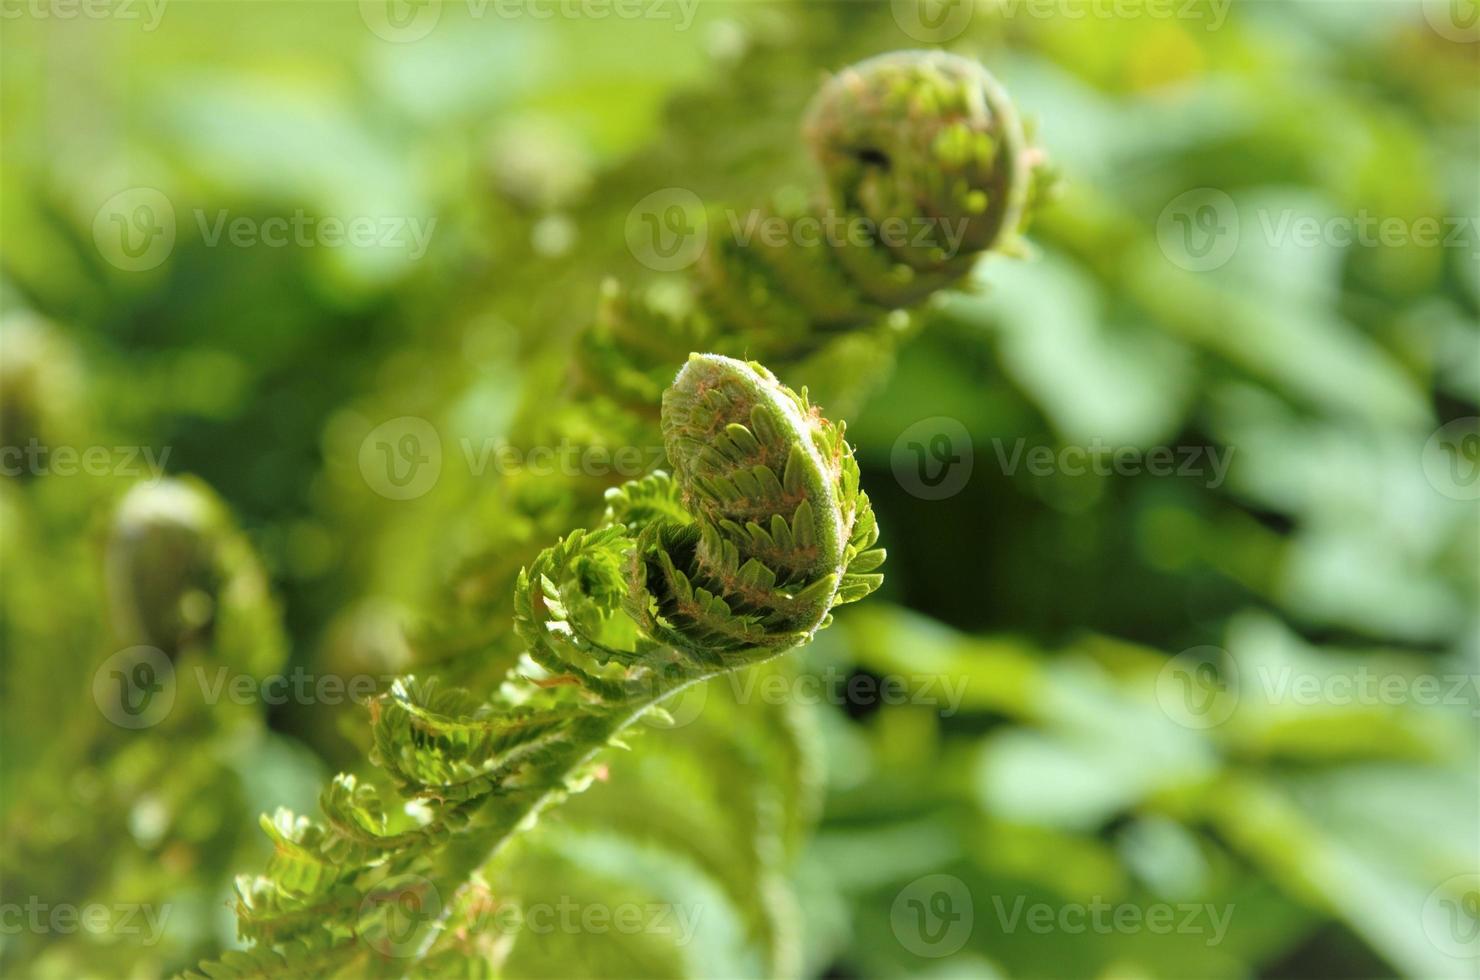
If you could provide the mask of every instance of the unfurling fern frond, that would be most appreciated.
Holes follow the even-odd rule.
[[[692,271],[688,303],[675,311],[671,297],[661,305],[608,285],[596,321],[583,337],[581,369],[587,386],[635,409],[650,405],[666,382],[665,372],[685,351],[699,347],[780,364],[796,360],[837,338],[880,324],[893,312],[916,307],[932,295],[962,282],[983,253],[1019,251],[1019,237],[1046,172],[1042,156],[1027,142],[1017,111],[997,81],[975,60],[936,51],[887,54],[842,70],[817,95],[804,126],[805,141],[824,178],[812,199],[787,190],[744,212],[712,206],[706,216],[707,241]]]
[[[479,869],[522,825],[591,778],[594,756],[670,695],[697,682],[771,658],[807,640],[828,621],[832,607],[864,596],[880,583],[876,525],[843,430],[759,365],[712,354],[693,354],[662,399],[661,424],[673,476],[657,473],[613,491],[603,526],[569,533],[522,570],[514,593],[515,627],[529,654],[489,701],[404,677],[374,703],[374,759],[402,799],[392,800],[376,785],[341,774],[322,795],[323,821],[312,821],[283,812],[264,824],[276,847],[267,875],[239,882],[239,929],[258,949],[203,967],[211,976],[291,971],[299,951],[311,951],[317,972],[380,970],[397,974],[477,932]],[[422,933],[389,946],[368,937],[383,935],[380,910],[375,896],[390,889],[407,901],[436,900]]]
[[[851,564],[877,537],[867,496],[859,490],[857,465],[842,437],[842,426],[830,422],[761,367],[710,355],[693,357],[663,398],[663,438],[693,523],[655,522],[642,531],[634,558],[634,580],[653,597],[649,607],[635,611],[648,632],[699,656],[791,647],[810,638],[839,599],[839,587]]]

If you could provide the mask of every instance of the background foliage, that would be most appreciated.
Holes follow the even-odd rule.
[[[792,697],[763,698],[760,678],[718,682],[674,709],[675,729],[649,732],[486,872],[490,906],[662,904],[696,913],[694,934],[485,927],[443,952],[438,971],[497,963],[509,976],[808,975],[1472,976],[1480,838],[1475,471],[1431,437],[1472,431],[1480,397],[1477,37],[1463,5],[1349,2],[1105,7],[978,2],[920,11],[905,3],[703,3],[634,19],[445,3],[425,36],[392,41],[374,3],[174,3],[74,17],[6,0],[0,102],[4,445],[147,447],[219,494],[237,581],[260,581],[204,662],[254,677],[432,674],[487,692],[519,650],[481,630],[507,621],[505,590],[479,591],[550,541],[515,516],[558,505],[566,483],[469,465],[463,445],[540,444],[542,396],[557,387],[606,276],[659,283],[626,246],[631,209],[664,187],[735,203],[813,180],[796,126],[823,73],[873,53],[934,42],[977,57],[1003,80],[1066,180],[1032,228],[1035,257],[982,262],[978,290],[945,296],[897,342],[874,341],[795,368],[832,417],[845,417],[891,558],[884,589],[774,671]],[[366,709],[343,699],[181,701],[165,723],[137,732],[109,723],[91,693],[99,667],[129,642],[108,612],[107,555],[130,472],[66,476],[57,469],[2,477],[0,903],[167,909],[162,933],[25,927],[0,934],[5,976],[149,976],[184,969],[236,942],[230,878],[268,860],[258,813],[310,812],[328,774],[366,769]],[[210,244],[219,212],[258,220],[303,214],[437,219],[428,249]],[[414,500],[389,500],[366,480],[359,453],[375,426],[410,415],[432,423],[445,453],[437,485]],[[141,272],[118,268],[94,239],[95,218],[117,192],[142,185],[173,203],[178,234],[165,261]],[[1097,447],[1225,454],[1229,469],[1161,476],[1036,471],[1013,451]],[[946,417],[969,433],[970,479],[945,500],[919,497],[903,442],[916,423]],[[1276,232],[1283,216],[1352,219],[1363,214],[1460,230],[1452,244],[1307,242]],[[1178,247],[1175,201],[1198,188],[1227,194],[1237,220],[1214,269]],[[1065,928],[1060,912],[1091,906],[1228,910],[1227,929]],[[958,886],[971,898],[969,939],[939,958],[906,904]],[[1166,679],[1206,658],[1218,672],[1220,725],[1179,711]],[[893,705],[860,691],[896,678],[917,696]],[[1011,917],[1015,906],[1053,909],[1048,928]],[[1348,696],[1364,678],[1390,683],[1391,696]],[[1317,680],[1315,698],[1279,686],[1292,677]]]

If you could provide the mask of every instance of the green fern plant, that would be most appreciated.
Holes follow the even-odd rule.
[[[481,927],[494,899],[480,870],[545,809],[591,782],[601,749],[620,742],[636,718],[663,714],[662,701],[702,681],[770,660],[826,627],[836,606],[865,597],[881,583],[877,528],[842,429],[748,356],[804,372],[855,338],[886,352],[905,332],[895,315],[962,281],[984,250],[1012,252],[1043,171],[1008,99],[976,62],[936,52],[886,55],[846,70],[824,86],[808,118],[806,136],[826,180],[819,196],[804,205],[780,197],[756,213],[790,222],[821,215],[878,229],[889,219],[957,222],[959,249],[851,238],[814,246],[787,234],[788,245],[767,250],[721,235],[711,240],[678,304],[608,286],[599,315],[580,343],[573,385],[554,397],[544,392],[523,440],[641,445],[658,426],[672,473],[658,472],[606,491],[601,520],[535,555],[524,548],[595,516],[603,488],[585,479],[506,479],[488,513],[495,526],[484,558],[469,563],[453,583],[446,627],[419,641],[421,660],[481,691],[508,649],[520,655],[487,699],[430,678],[404,677],[372,704],[372,774],[337,776],[323,794],[318,822],[283,811],[262,822],[276,849],[265,875],[238,880],[239,934],[256,945],[201,967],[210,976],[493,970],[502,952]],[[429,910],[408,933],[404,910]]]
[[[523,824],[590,779],[593,758],[641,716],[687,685],[767,660],[806,641],[829,621],[833,607],[867,596],[881,582],[877,527],[843,431],[758,364],[696,353],[662,398],[663,433],[674,476],[660,472],[613,490],[602,526],[571,532],[520,573],[515,592],[515,626],[530,654],[488,703],[430,681],[402,678],[374,706],[374,758],[413,806],[393,807],[379,790],[348,775],[338,776],[321,797],[326,819],[319,823],[281,811],[263,824],[277,848],[265,876],[239,882],[239,929],[258,946],[202,967],[209,976],[329,972],[374,962],[386,947],[358,939],[385,934],[385,889],[421,902],[430,894],[445,912],[408,951],[401,940],[396,952],[417,958],[436,954],[440,938],[462,934],[455,922],[477,890],[477,870]]]

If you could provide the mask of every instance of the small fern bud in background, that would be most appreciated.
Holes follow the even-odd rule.
[[[36,454],[76,433],[79,429],[79,379],[75,349],[54,326],[28,310],[15,310],[0,317],[0,475],[23,480],[38,474],[33,468]]]
[[[119,505],[109,532],[104,561],[110,615],[117,638],[126,644],[153,646],[175,660],[188,650],[211,648],[215,656],[253,674],[271,670],[282,660],[282,637],[265,575],[251,547],[234,524],[225,504],[204,484],[191,478],[171,478],[132,487]]]
[[[174,658],[183,648],[209,639],[220,583],[215,560],[215,532],[221,519],[213,500],[190,483],[168,479],[156,485],[141,484],[130,490],[119,507],[108,541],[105,563],[112,616],[116,632],[125,642],[152,645]]]

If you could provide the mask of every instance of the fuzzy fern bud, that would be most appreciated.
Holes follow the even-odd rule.
[[[174,660],[187,650],[212,650],[214,659],[233,663],[251,674],[273,670],[283,653],[276,612],[265,574],[250,545],[236,527],[225,504],[204,483],[188,478],[169,478],[154,484],[138,484],[123,497],[110,528],[104,559],[110,614],[116,636],[125,643],[153,646]]]
[[[937,51],[884,54],[843,70],[821,90],[814,102],[805,128],[809,144],[825,174],[829,204],[842,211],[859,213],[878,223],[903,216],[962,221],[964,254],[997,247],[1016,232],[1028,200],[1033,163],[1018,115],[1000,84],[975,60]],[[928,241],[922,248],[908,243],[894,251],[898,259],[917,269],[932,269],[957,258],[940,253],[940,241]]]
[[[139,484],[126,495],[113,522],[106,551],[107,580],[116,632],[128,642],[147,644],[174,656],[183,648],[209,637],[220,585],[216,559],[216,537],[223,518],[212,499],[188,483],[172,480],[155,485]]]
[[[66,440],[79,427],[78,378],[75,350],[50,323],[28,311],[16,310],[0,316],[0,434],[0,452],[7,464],[0,473],[24,480],[34,475],[30,467],[15,464],[26,459],[35,447]]]
[[[804,642],[827,621],[832,606],[864,597],[880,584],[877,527],[844,431],[760,365],[713,354],[692,354],[662,398],[661,427],[673,476],[660,472],[609,491],[606,527],[574,533],[542,554],[520,577],[515,596],[516,628],[531,647],[531,656],[551,673],[573,678],[607,701],[629,701],[633,690],[668,690],[716,671],[758,661]],[[619,596],[622,567],[626,567],[626,596]]]
[[[685,645],[696,631],[702,644],[715,649],[784,648],[804,641],[821,625],[836,600],[849,563],[878,536],[867,498],[858,488],[858,468],[841,430],[762,367],[715,355],[693,355],[663,397],[662,424],[665,446],[692,523],[659,525],[645,536],[636,560],[637,585],[655,595],[658,614],[647,622],[666,641]]]
[[[809,351],[830,336],[876,323],[891,311],[909,309],[964,278],[984,251],[1014,251],[1033,183],[1037,154],[1030,150],[1015,108],[995,79],[977,61],[941,52],[908,51],[883,55],[844,69],[817,93],[804,126],[805,139],[824,176],[820,192],[809,206],[799,209],[781,196],[750,214],[752,226],[780,220],[790,233],[775,240],[721,234],[712,244],[699,267],[701,310],[724,326],[720,333],[769,358]],[[808,232],[814,227],[829,230],[820,242]]]
[[[740,214],[711,208],[708,239],[680,304],[655,303],[610,286],[592,326],[582,337],[577,373],[583,384],[634,410],[651,406],[675,360],[696,346],[782,365],[814,354],[836,340],[859,336],[964,280],[985,252],[1021,252],[1021,232],[1047,170],[1040,153],[1030,146],[1014,104],[989,72],[974,60],[938,51],[907,51],[880,56],[841,70],[814,98],[802,131],[823,178],[819,189],[809,196],[788,188]]]

